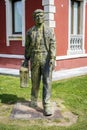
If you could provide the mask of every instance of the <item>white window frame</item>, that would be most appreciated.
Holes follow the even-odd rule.
[[[6,8],[6,45],[9,46],[10,46],[10,41],[13,40],[11,41],[15,40],[22,41],[22,46],[24,46],[25,42],[25,0],[22,0],[22,7],[23,11],[22,20],[22,34],[12,34],[12,1],[10,0],[5,0]]]
[[[82,50],[74,50],[76,51],[71,50],[70,45],[71,33],[71,29],[70,31],[71,27],[71,0],[69,0],[69,21],[68,34],[69,32],[68,37],[68,46],[67,55],[74,55],[81,54],[85,54],[85,45],[84,47],[85,41],[85,36],[84,38],[85,34],[85,6],[87,1],[85,0],[83,0],[83,25],[82,36],[81,34],[82,38],[83,42],[82,40],[83,44],[82,45]],[[75,35],[78,37],[76,38],[80,37],[80,35]],[[73,40],[73,37],[72,38]]]

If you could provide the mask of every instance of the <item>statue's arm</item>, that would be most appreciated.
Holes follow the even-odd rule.
[[[30,37],[28,31],[26,35],[25,48],[25,52],[24,56],[25,58],[23,63],[22,66],[27,67],[28,67],[28,62],[30,58]]]
[[[54,65],[53,66],[53,70],[54,69],[56,57],[56,41],[55,36],[53,31],[51,29],[50,38],[50,45],[49,43],[50,47],[50,64]]]

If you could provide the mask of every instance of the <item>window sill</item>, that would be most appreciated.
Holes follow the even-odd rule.
[[[20,35],[21,34],[17,34],[9,36],[9,40],[22,40],[22,34]]]

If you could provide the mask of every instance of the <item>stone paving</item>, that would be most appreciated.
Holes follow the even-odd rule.
[[[41,119],[44,121],[42,122],[46,124],[43,125],[50,126],[69,126],[77,122],[78,116],[73,114],[73,113],[66,109],[66,107],[62,104],[63,103],[59,101],[59,105],[57,105],[54,101],[52,104],[53,108],[52,106],[53,115],[51,116],[44,116],[43,112],[43,108],[40,101],[38,104],[38,107],[36,109],[32,108],[29,106],[30,102],[26,101],[28,102],[19,102],[15,104],[12,110],[10,117],[10,119],[15,120],[13,119],[22,120],[31,120],[29,121],[36,120],[40,120],[38,119],[42,120]],[[47,120],[49,121],[46,121]]]

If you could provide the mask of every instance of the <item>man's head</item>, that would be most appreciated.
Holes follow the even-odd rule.
[[[33,17],[36,24],[37,25],[41,25],[44,21],[44,11],[42,9],[38,9],[33,12]]]

